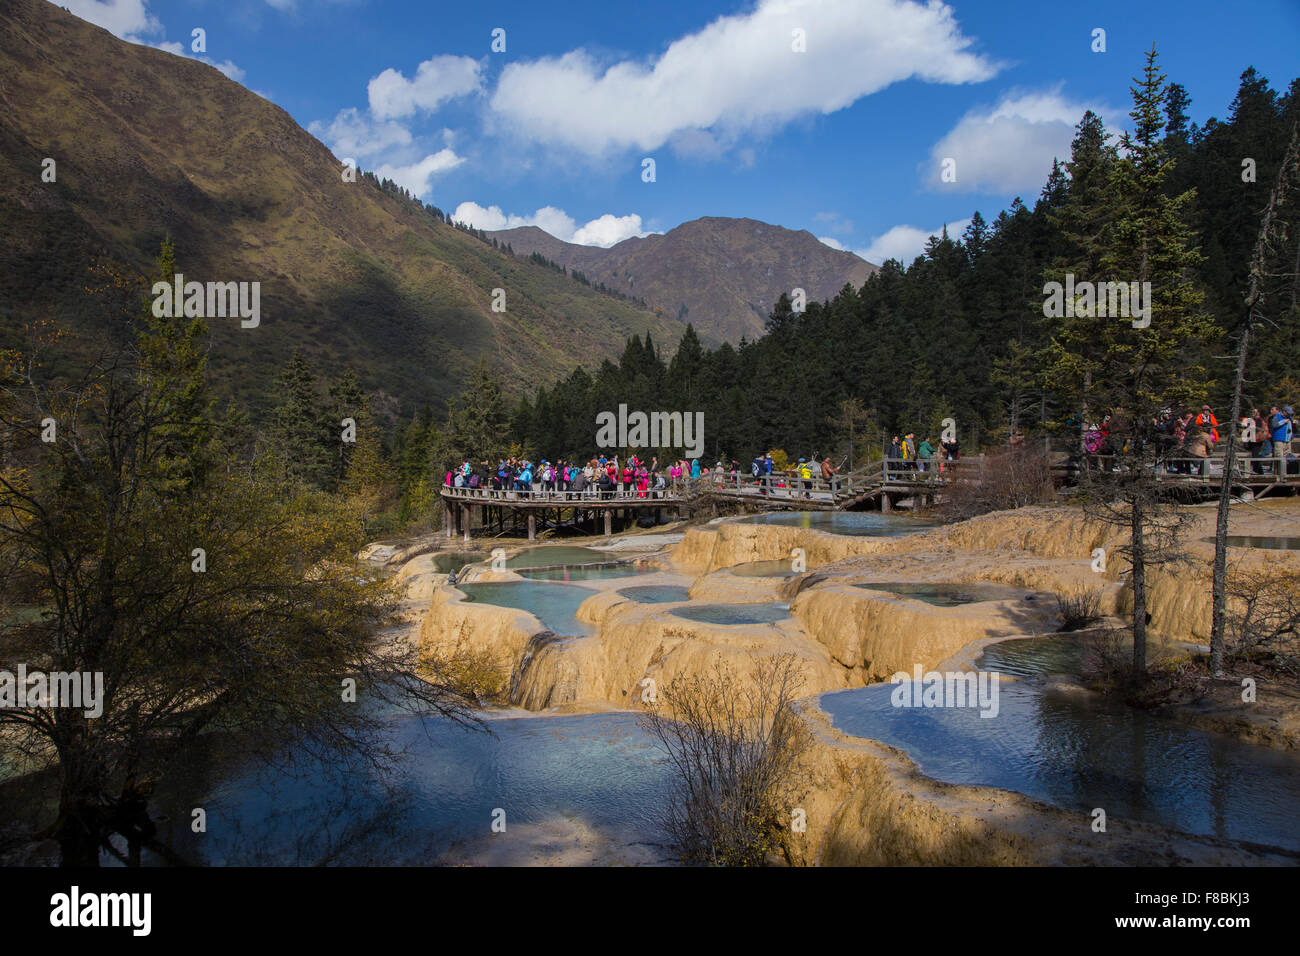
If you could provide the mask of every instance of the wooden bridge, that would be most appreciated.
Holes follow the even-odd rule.
[[[980,480],[987,467],[996,467],[995,460],[981,455],[953,461],[929,460],[919,463],[885,460],[833,479],[801,479],[788,474],[755,477],[740,474],[676,480],[665,489],[641,491],[620,487],[613,491],[545,489],[535,482],[530,491],[483,488],[442,487],[446,537],[462,534],[468,543],[474,508],[480,509],[479,527],[500,534],[518,534],[526,522],[528,540],[535,540],[538,524],[555,528],[568,527],[594,534],[612,534],[616,516],[626,522],[652,516],[657,524],[666,511],[682,517],[704,505],[729,500],[764,510],[892,510],[900,506],[921,507],[934,503],[947,485],[959,480]],[[1300,474],[1280,474],[1280,459],[1255,460],[1240,454],[1234,467],[1233,486],[1238,495],[1249,491],[1254,498],[1300,491]],[[1157,479],[1172,485],[1216,491],[1222,478],[1223,457],[1167,460],[1156,470]],[[1074,482],[1085,469],[1109,469],[1112,460],[1091,455],[1082,461],[1053,463],[1052,474],[1058,486]]]

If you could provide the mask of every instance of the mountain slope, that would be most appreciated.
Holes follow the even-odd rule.
[[[488,233],[520,254],[537,254],[585,275],[589,281],[641,298],[670,317],[691,322],[705,339],[716,342],[761,336],[767,315],[780,293],[803,287],[810,302],[832,297],[847,283],[859,287],[877,267],[849,252],[831,249],[806,231],[796,231],[750,219],[707,217],[682,224],[664,234],[626,240],[607,249],[566,243],[533,226]]]
[[[651,331],[659,342],[675,342],[681,325],[522,258],[511,257],[365,179],[344,183],[338,160],[284,111],[202,63],[122,41],[43,0],[5,0],[0,9],[0,344],[14,344],[20,323],[43,315],[88,332],[103,327],[83,293],[90,257],[101,253],[143,271],[148,268],[164,234],[173,236],[178,264],[189,280],[261,282],[261,326],[242,330],[237,320],[213,318],[211,369],[218,388],[264,411],[274,377],[292,348],[300,348],[331,375],[351,365],[368,389],[383,389],[404,409],[454,395],[474,361],[485,355],[509,387],[521,388],[622,350],[627,335]],[[56,160],[57,182],[41,182],[42,160]],[[495,288],[506,289],[506,313],[491,311]]]

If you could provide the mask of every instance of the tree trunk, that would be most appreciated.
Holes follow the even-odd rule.
[[[1226,596],[1226,543],[1230,510],[1233,457],[1235,453],[1236,431],[1241,414],[1241,399],[1251,328],[1251,318],[1248,314],[1241,333],[1232,404],[1225,445],[1224,468],[1219,493],[1216,522],[1212,594],[1212,629],[1210,645],[1210,669],[1213,676],[1222,676],[1225,646]]]
[[[1260,231],[1252,254],[1250,282],[1245,298],[1246,311],[1241,336],[1223,478],[1221,482],[1216,523],[1215,548],[1212,593],[1212,622],[1210,668],[1214,676],[1221,676],[1225,649],[1226,609],[1226,542],[1231,490],[1231,459],[1241,406],[1241,399],[1250,334],[1256,311],[1265,296],[1262,281],[1277,208],[1284,202],[1289,180],[1300,161],[1300,123],[1293,126],[1288,147],[1262,218]]]
[[[89,769],[77,754],[64,751],[59,754],[62,774],[58,816],[51,835],[60,846],[60,865],[64,867],[94,868],[99,866],[99,849],[103,833],[103,807],[93,784]]]
[[[1145,512],[1141,500],[1135,500],[1132,505],[1131,516],[1131,582],[1133,594],[1133,667],[1136,675],[1140,675],[1146,671],[1146,605],[1147,601],[1145,575],[1145,549],[1144,528]]]

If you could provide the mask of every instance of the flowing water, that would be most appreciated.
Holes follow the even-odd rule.
[[[1082,639],[1068,634],[1003,642],[990,646],[976,664],[982,670],[1020,676],[1025,680],[999,682],[998,716],[985,719],[975,707],[896,707],[890,702],[896,686],[887,684],[822,695],[819,701],[837,728],[851,735],[872,738],[905,750],[928,776],[950,783],[984,785],[1017,791],[1080,813],[1082,821],[1098,806],[1111,816],[1150,822],[1189,832],[1300,850],[1300,756],[1194,729],[1092,694],[1044,693],[1040,679],[1047,673],[1079,673],[1084,653]]]
[[[939,522],[898,514],[867,511],[856,512],[836,511],[789,511],[785,512],[770,512],[745,518],[744,522],[798,527],[841,535],[854,536],[892,537],[912,534],[939,526]]]

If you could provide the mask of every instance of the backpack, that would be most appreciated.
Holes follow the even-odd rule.
[[[757,477],[760,473],[760,463],[758,458],[753,460],[751,467],[751,472],[753,477]]]
[[[1087,452],[1091,454],[1097,454],[1102,446],[1102,436],[1100,431],[1095,430],[1091,430],[1084,434],[1084,447]]]
[[[461,473],[457,472],[454,478],[454,487],[460,488],[464,487],[465,481],[464,477]]]
[[[468,487],[473,488],[478,488],[480,485],[480,476],[476,473],[472,473],[469,479]]]

